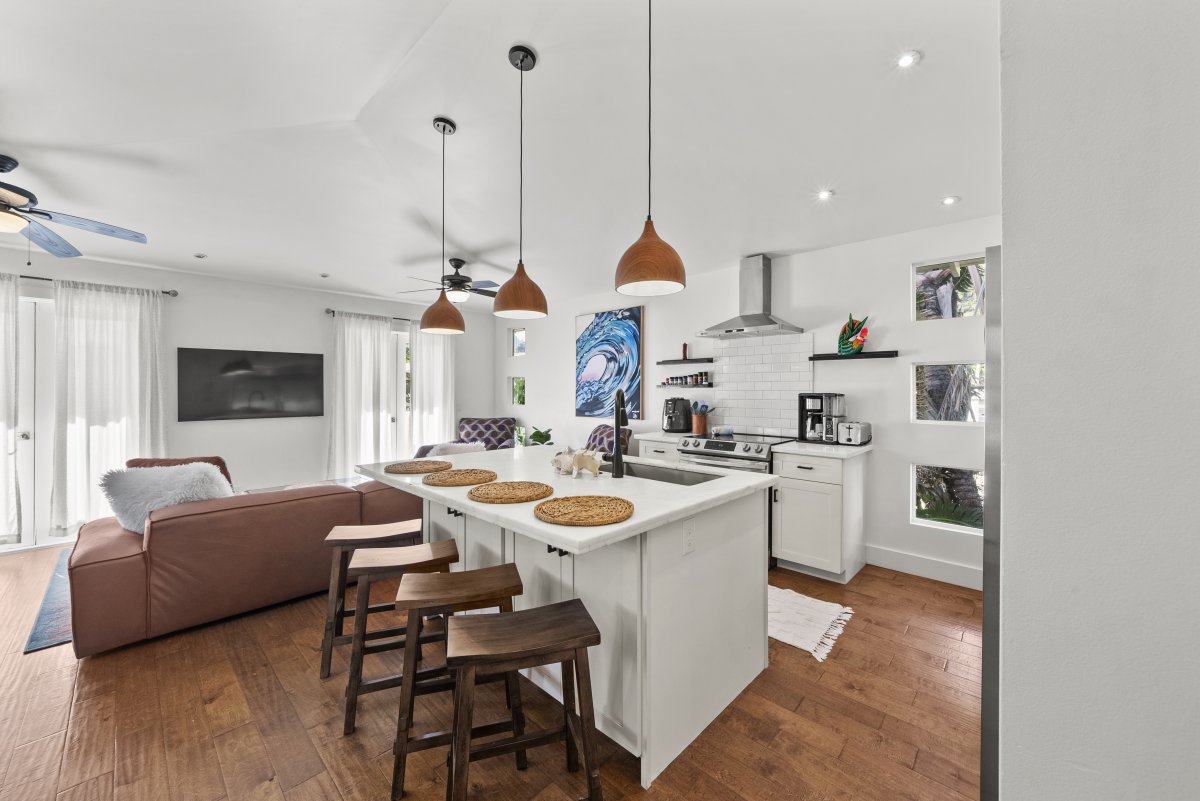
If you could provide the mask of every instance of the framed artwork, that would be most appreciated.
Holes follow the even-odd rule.
[[[615,411],[615,392],[624,389],[628,419],[643,419],[642,367],[644,307],[637,306],[591,314],[579,315],[576,319],[575,407],[577,416],[603,418],[611,418]]]

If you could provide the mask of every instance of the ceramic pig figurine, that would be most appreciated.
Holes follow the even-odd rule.
[[[556,454],[552,459],[552,464],[556,473],[565,475],[573,473],[574,458],[575,452],[572,448],[568,446],[567,450]]]
[[[586,450],[582,450],[575,453],[573,457],[574,478],[578,478],[583,472],[590,472],[595,477],[599,477],[600,467],[600,462],[596,451]]]

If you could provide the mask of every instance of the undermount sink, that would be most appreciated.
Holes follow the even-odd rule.
[[[686,470],[639,464],[625,463],[624,468],[625,476],[681,485],[691,486],[718,479],[720,476]],[[612,473],[613,467],[609,462],[600,467],[601,472]]]

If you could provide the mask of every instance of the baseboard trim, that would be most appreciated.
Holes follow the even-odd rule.
[[[865,546],[867,563],[881,567],[977,590],[982,590],[983,573],[981,568],[891,549],[869,544]]]

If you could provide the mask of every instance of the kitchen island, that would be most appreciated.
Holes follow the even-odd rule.
[[[687,485],[646,477],[558,476],[550,464],[555,449],[537,446],[439,457],[459,468],[489,469],[502,481],[539,481],[554,487],[553,498],[572,495],[613,495],[633,502],[634,514],[623,523],[592,527],[569,527],[542,522],[533,515],[534,504],[483,504],[467,498],[468,487],[435,487],[424,484],[421,476],[388,475],[381,464],[359,466],[358,473],[420,496],[425,502],[425,536],[429,541],[454,537],[461,553],[458,569],[473,569],[506,562],[515,563],[524,581],[524,594],[513,603],[518,610],[578,597],[583,601],[601,631],[602,641],[590,654],[597,728],[641,760],[641,782],[645,788],[767,665],[766,605],[767,601],[768,493],[777,480],[773,476],[690,466],[682,473],[654,473],[666,467],[661,462],[626,457],[626,469],[649,476],[701,482]],[[528,678],[561,700],[558,667],[529,670]]]

